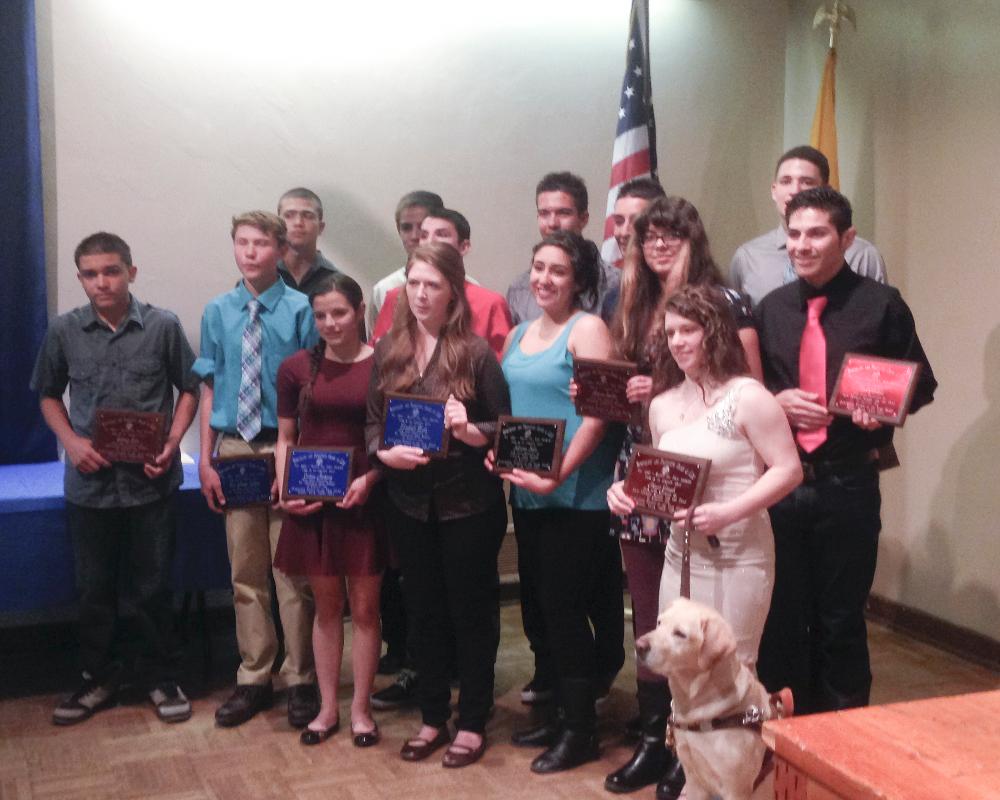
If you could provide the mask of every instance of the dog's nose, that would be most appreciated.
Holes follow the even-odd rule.
[[[635,641],[635,647],[637,656],[641,658],[649,652],[650,645],[644,636]]]

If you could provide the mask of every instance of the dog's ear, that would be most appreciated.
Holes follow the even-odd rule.
[[[729,626],[720,616],[713,614],[706,614],[701,620],[702,636],[703,640],[698,659],[699,668],[706,671],[710,669],[721,659],[735,652],[736,648],[736,641]]]

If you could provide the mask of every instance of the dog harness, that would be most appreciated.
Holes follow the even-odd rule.
[[[676,720],[673,712],[668,719],[666,739],[667,745],[672,748],[675,746],[675,730],[682,730],[692,732],[708,732],[729,728],[740,728],[752,730],[759,733],[764,722],[776,718],[783,718],[792,714],[792,697],[789,689],[785,689],[769,695],[767,708],[763,708],[757,705],[751,705],[744,712],[699,722],[683,722]]]

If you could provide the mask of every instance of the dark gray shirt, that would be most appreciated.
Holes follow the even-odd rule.
[[[175,314],[140,302],[131,296],[128,314],[116,331],[100,320],[90,304],[58,316],[49,327],[36,363],[30,386],[43,397],[61,398],[68,385],[70,394],[69,419],[75,433],[90,439],[96,408],[104,408],[166,413],[168,431],[174,406],[174,389],[198,394],[198,380],[191,370],[195,357]],[[83,475],[67,460],[64,481],[66,501],[93,508],[129,507],[154,502],[174,491],[182,482],[182,468],[178,457],[169,471],[155,481],[145,477],[142,465],[120,464]]]
[[[495,503],[503,501],[502,481],[486,470],[483,460],[488,447],[474,448],[452,437],[447,456],[411,470],[397,470],[383,466],[389,498],[405,515],[427,522],[433,512],[439,520],[457,519],[488,511]],[[510,414],[510,398],[507,384],[496,357],[484,339],[474,336],[471,351],[475,381],[475,398],[466,404],[468,418],[489,438],[494,430],[498,416]],[[383,416],[384,394],[379,388],[382,365],[391,341],[391,336],[384,336],[376,345],[367,404],[366,438],[369,455],[374,459],[380,444]],[[449,392],[438,370],[439,344],[429,361],[422,378],[405,393],[446,399]]]
[[[301,282],[297,282],[287,268],[283,260],[278,263],[278,272],[285,284],[301,292],[307,296],[327,277],[340,273],[333,263],[326,259],[321,252],[317,250],[316,259],[302,278]]]

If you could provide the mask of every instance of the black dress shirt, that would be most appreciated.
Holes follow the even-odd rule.
[[[389,498],[406,515],[426,522],[433,513],[440,520],[457,519],[486,511],[503,500],[502,481],[487,471],[483,463],[488,446],[474,448],[452,437],[449,443],[447,456],[411,470],[396,470],[383,465]],[[479,337],[472,337],[471,356],[475,381],[475,397],[466,403],[468,420],[488,436],[494,431],[497,417],[510,414],[509,389],[496,357],[485,340]],[[380,444],[385,394],[378,388],[384,360],[392,338],[385,335],[376,345],[367,403],[366,438],[369,456],[374,460]],[[437,369],[440,349],[438,344],[421,378],[404,392],[446,399],[449,391]]]
[[[786,389],[799,387],[799,350],[807,315],[807,299],[824,295],[829,298],[820,320],[826,340],[826,386],[828,395],[832,392],[845,354],[851,352],[919,362],[921,369],[910,407],[911,413],[931,402],[937,383],[916,332],[913,316],[897,290],[856,274],[845,265],[838,274],[819,290],[801,279],[773,291],[762,300],[756,311],[765,385],[776,394]],[[891,441],[894,428],[886,425],[873,431],[864,431],[847,417],[836,416],[828,429],[827,440],[811,454],[800,453],[805,461],[825,461],[856,458]]]

